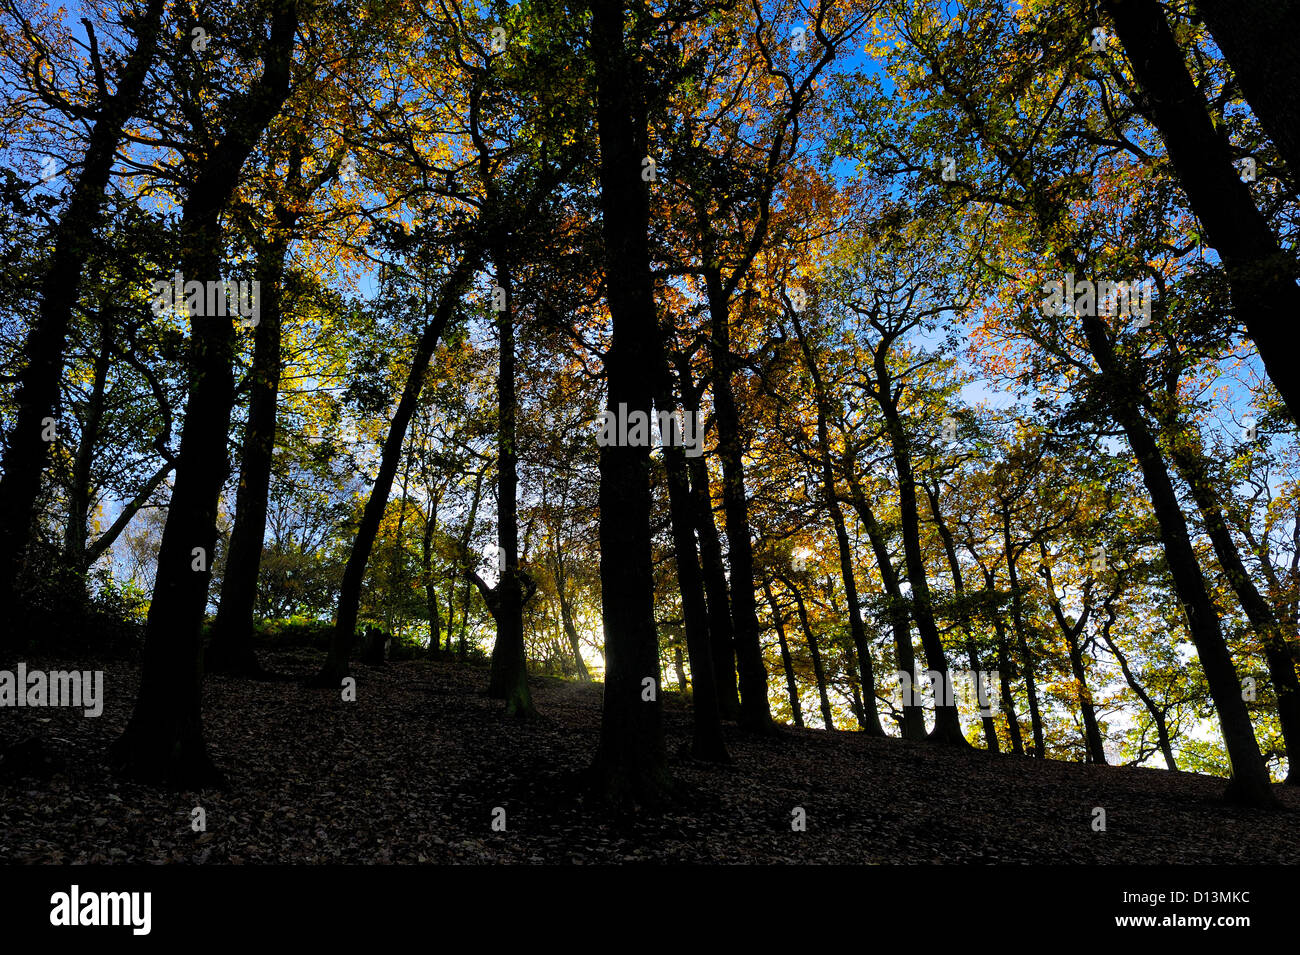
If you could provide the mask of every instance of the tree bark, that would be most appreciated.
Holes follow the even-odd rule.
[[[678,690],[681,694],[685,695],[689,692],[689,688],[686,675],[684,654],[681,645],[678,644],[673,646],[673,655],[674,669]]]
[[[555,569],[555,581],[562,626],[573,652],[579,680],[584,683],[590,681],[590,675],[582,656],[580,636],[575,625],[572,606],[567,593],[568,583],[568,576],[563,557],[557,541],[554,563]]]
[[[1231,165],[1227,147],[1209,123],[1203,103],[1199,102],[1167,22],[1155,0],[1102,0],[1114,20],[1140,83],[1146,88],[1151,111],[1194,208],[1227,267],[1234,301],[1294,419],[1297,401],[1286,369],[1273,366],[1287,361],[1285,323],[1299,310],[1291,268],[1279,268],[1276,242]],[[1099,384],[1137,459],[1159,526],[1168,566],[1219,717],[1233,775],[1224,796],[1231,801],[1266,807],[1278,805],[1241,692],[1241,686],[1165,463],[1141,413],[1140,386],[1120,365],[1104,321],[1096,316],[1078,316],[1090,351],[1101,373]],[[1061,200],[1047,194],[1024,154],[1008,148],[966,101],[961,105],[982,139],[1028,196],[1032,213],[1048,244],[1056,248],[1059,265],[1081,277],[1086,272],[1079,257],[1072,252],[1072,216]]]
[[[69,564],[83,575],[88,568],[86,549],[89,514],[92,492],[92,471],[105,408],[106,383],[112,360],[111,327],[109,317],[101,310],[100,319],[100,341],[92,372],[92,387],[75,457],[68,503],[69,516],[65,528],[64,552]]]
[[[440,494],[430,496],[429,508],[425,521],[421,542],[422,568],[430,633],[426,654],[430,659],[437,658],[441,649],[441,614],[437,591],[434,579],[433,556],[433,541],[437,526],[438,516],[438,508],[441,498]]]
[[[1006,717],[1013,754],[1024,755],[1023,742],[1010,681],[1011,677],[1010,662],[1008,655],[1008,642],[1000,609],[995,609],[990,616],[994,628],[1002,710]],[[995,574],[992,568],[982,567],[986,591],[995,592]]]
[[[1225,794],[1230,801],[1270,808],[1277,805],[1241,689],[1241,685],[1215,607],[1190,538],[1187,524],[1161,452],[1140,412],[1136,384],[1119,370],[1105,326],[1099,318],[1085,316],[1081,320],[1092,352],[1109,387],[1112,412],[1125,433],[1137,459],[1159,526],[1168,566],[1219,717],[1233,776]]]
[[[1123,413],[1120,421],[1137,456],[1161,531],[1167,562],[1187,618],[1190,635],[1196,647],[1218,713],[1233,774],[1227,792],[1228,799],[1248,804],[1273,807],[1277,802],[1270,789],[1270,781],[1242,695],[1241,684],[1190,538],[1189,532],[1162,456],[1145,423],[1133,412]]]
[[[476,475],[475,485],[468,517],[462,537],[460,550],[462,554],[467,553],[474,526],[477,521],[477,515],[482,496],[483,470],[481,469]],[[457,654],[459,661],[464,662],[467,656],[467,637],[468,619],[471,596],[472,580],[467,576],[463,592],[461,620],[461,624],[458,634]],[[454,616],[452,609],[449,609],[448,649],[451,650],[451,627]],[[450,591],[455,588],[449,588],[449,608],[452,596]]]
[[[974,680],[983,681],[980,660],[974,638],[970,616],[965,604],[966,596],[963,576],[954,538],[942,514],[938,485],[932,486],[926,484],[925,489],[931,508],[931,514],[945,551],[954,585],[954,592],[958,607],[958,622],[962,629]],[[999,744],[995,723],[991,715],[981,715],[982,726],[988,752],[999,753]],[[976,682],[977,707],[981,704],[981,693],[987,693],[981,682]]]
[[[175,460],[168,460],[153,474],[133,499],[125,504],[117,517],[107,530],[92,542],[87,549],[84,558],[84,565],[88,568],[94,564],[121,534],[135,514],[146,505],[149,499],[164,482],[175,466]]]
[[[1076,689],[1076,700],[1079,706],[1083,725],[1086,760],[1093,763],[1106,764],[1104,745],[1087,681],[1080,640],[1092,612],[1089,602],[1091,583],[1085,583],[1083,591],[1084,608],[1078,620],[1072,623],[1067,619],[1056,595],[1051,568],[1047,561],[1049,555],[1045,544],[1040,540],[1041,571],[1053,616],[1064,639]]]
[[[1078,627],[1064,630],[1070,664],[1077,691],[1077,698],[1084,727],[1085,750],[1088,762],[1105,765],[1107,761],[1105,754],[1104,745],[1088,685],[1079,639]]]
[[[1025,755],[1023,740],[1010,681],[1011,673],[1008,649],[1004,626],[1000,620],[995,620],[995,628],[997,633],[1000,688],[1002,709],[1006,716],[1013,754],[1018,755]]]
[[[412,456],[409,452],[405,456],[405,463],[398,501],[398,514],[394,537],[390,544],[390,557],[387,579],[384,584],[389,594],[396,595],[404,592],[405,542],[405,527],[409,494],[409,480]],[[386,662],[386,655],[401,632],[400,619],[394,611],[393,603],[389,601],[383,608],[384,627],[367,629],[360,660],[367,665],[379,666]]]
[[[1288,766],[1287,785],[1300,785],[1300,683],[1282,624],[1274,610],[1252,581],[1225,520],[1221,498],[1209,476],[1203,452],[1198,448],[1184,442],[1184,436],[1175,434],[1170,441],[1170,456],[1178,472],[1190,489],[1219,564],[1242,608],[1260,640],[1276,697],[1278,715]]]
[[[1018,573],[1017,558],[1011,535],[1010,514],[1010,503],[1004,500],[1000,502],[1003,527],[1004,555],[1007,564],[1008,578],[1012,603],[1012,621],[1024,676],[1033,738],[1033,757],[1042,758],[1045,750],[1044,733],[1039,707],[1034,669],[1034,660],[1025,632],[1022,595]]]
[[[1166,719],[1165,710],[1157,706],[1151,696],[1147,693],[1131,670],[1128,660],[1111,639],[1109,631],[1114,619],[1113,612],[1109,612],[1108,618],[1103,624],[1100,636],[1108,649],[1118,662],[1126,682],[1147,709],[1156,728],[1159,746],[1168,768],[1172,772],[1176,772],[1178,768],[1174,757]]]

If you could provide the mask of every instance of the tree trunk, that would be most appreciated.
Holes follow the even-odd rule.
[[[1300,785],[1300,682],[1282,625],[1273,608],[1256,587],[1242,560],[1236,544],[1226,523],[1220,497],[1209,475],[1203,453],[1197,448],[1184,442],[1183,435],[1174,435],[1170,441],[1171,457],[1180,475],[1190,488],[1220,566],[1261,643],[1269,673],[1276,695],[1278,714],[1288,766],[1287,785]]]
[[[430,658],[436,658],[441,650],[441,631],[440,606],[435,585],[430,581],[425,584],[426,600],[426,605],[429,616],[430,635],[428,644],[426,648],[426,655]]]
[[[906,673],[910,679],[915,675],[916,667],[907,602],[902,593],[899,577],[889,553],[887,542],[864,493],[853,465],[853,450],[845,449],[845,469],[853,506],[868,535],[885,592],[890,599],[889,619],[894,638],[896,658],[899,673]],[[905,706],[902,710],[901,734],[903,739],[920,740],[926,737],[924,716],[919,707]]]
[[[1167,565],[1186,615],[1190,635],[1197,651],[1220,721],[1232,774],[1225,796],[1231,801],[1271,808],[1277,804],[1242,693],[1241,684],[1189,534],[1188,528],[1161,452],[1138,408],[1137,385],[1119,370],[1104,323],[1094,316],[1083,316],[1082,323],[1089,346],[1107,382],[1112,413],[1124,431],[1138,461],[1160,529]]]
[[[1077,691],[1077,698],[1084,727],[1085,751],[1089,762],[1105,765],[1107,763],[1104,746],[1087,682],[1082,653],[1079,643],[1077,630],[1071,629],[1065,631],[1067,650]]]
[[[111,366],[112,350],[111,338],[112,330],[108,316],[101,310],[100,341],[92,373],[92,387],[75,457],[68,503],[69,516],[65,529],[64,551],[69,564],[83,574],[88,568],[86,550],[89,514],[92,492],[92,470],[95,458],[95,450],[103,420],[107,376]]]
[[[1001,705],[1006,716],[1013,754],[1018,755],[1025,755],[1023,739],[1010,682],[1011,672],[1005,629],[1000,619],[995,619],[995,628],[997,634]]]
[[[985,687],[982,667],[974,637],[967,639],[966,646],[975,681],[977,704],[982,706],[982,701],[989,699],[993,691],[991,687]],[[987,715],[981,712],[981,722],[987,748],[990,753],[996,754],[1000,752],[1000,746],[997,734],[996,723],[991,712]]]
[[[512,311],[512,284],[504,251],[498,247],[494,252],[498,288],[504,292],[504,306],[498,314],[499,352],[498,375],[498,532],[499,580],[495,590],[497,604],[494,614],[497,631],[491,662],[488,696],[505,701],[507,716],[528,718],[536,715],[528,684],[523,618],[524,597],[519,562],[519,545],[517,501],[518,485],[516,439],[515,335]]]
[[[574,655],[579,681],[584,683],[590,681],[590,675],[582,656],[580,636],[577,630],[567,592],[568,579],[563,556],[559,551],[557,542],[555,565],[555,581],[562,625]]]
[[[876,379],[875,397],[885,419],[898,483],[901,531],[908,579],[911,586],[912,611],[926,656],[928,671],[939,673],[946,688],[952,685],[944,648],[933,614],[926,570],[919,537],[919,516],[909,443],[892,388],[892,378],[887,366],[886,347],[883,343],[874,352],[873,360]],[[927,738],[933,742],[958,746],[969,746],[962,731],[955,702],[947,703],[939,697],[946,696],[936,688],[935,726]]]
[[[89,134],[86,152],[67,206],[55,230],[51,258],[41,283],[39,310],[21,351],[27,360],[15,396],[15,421],[6,436],[0,487],[0,616],[10,619],[15,584],[30,537],[49,445],[43,438],[45,419],[54,416],[58,405],[67,331],[79,294],[85,263],[94,245],[103,219],[103,199],[124,127],[138,107],[159,40],[165,3],[161,0],[149,0],[140,17],[130,26],[137,43],[124,62],[114,93],[103,102]],[[5,627],[0,646],[8,645],[17,629]]]
[[[204,664],[209,672],[232,673],[255,677],[266,675],[253,650],[252,635],[259,572],[265,534],[277,420],[284,266],[288,243],[288,234],[283,232],[260,250],[257,272],[261,293],[250,382],[249,408],[242,451],[235,515],[216,620]]]
[[[713,389],[718,428],[718,452],[723,472],[723,498],[730,567],[730,593],[733,631],[741,697],[740,724],[751,731],[766,732],[773,726],[767,695],[767,677],[761,648],[755,600],[753,554],[744,479],[742,432],[732,385],[733,361],[731,356],[728,305],[718,268],[711,264],[705,269],[711,324],[710,346],[713,369]]]
[[[849,669],[850,674],[851,706],[860,730],[865,729],[864,706],[859,684],[852,676],[853,670]]]
[[[871,652],[862,618],[853,566],[853,555],[835,482],[827,420],[829,400],[821,372],[797,314],[793,315],[793,323],[814,387],[813,392],[817,415],[817,435],[826,507],[830,514],[837,543],[841,574],[845,590],[851,636],[856,654],[864,696],[872,704],[863,708],[863,730],[869,735],[881,737],[885,735],[876,705],[874,672]]]
[[[201,633],[217,536],[216,522],[220,492],[229,468],[225,447],[233,401],[233,325],[227,318],[193,316],[188,363],[190,388],[172,498],[157,560],[158,569],[148,615],[139,697],[126,729],[110,748],[110,759],[133,777],[193,789],[225,781],[209,759],[202,734],[201,705],[202,663]],[[208,153],[187,196],[181,221],[181,261],[185,275],[215,282],[221,271],[221,216],[237,186],[244,162],[288,95],[297,18],[297,5],[291,0],[274,7],[262,74],[245,97],[234,97],[239,107],[223,126],[231,133]]]
[[[1300,35],[1300,5],[1294,0],[1198,0],[1196,8],[1231,67],[1251,109],[1274,144],[1287,167],[1293,188],[1300,186],[1300,105],[1293,93],[1300,88],[1300,66],[1295,57],[1285,53],[1277,38]]]
[[[610,445],[600,447],[600,563],[606,668],[600,740],[591,771],[597,796],[619,808],[658,804],[668,796],[672,785],[665,750],[658,688],[660,681],[654,599],[649,446]],[[650,215],[648,185],[640,176],[647,143],[646,67],[624,43],[625,4],[619,0],[591,0],[590,45],[596,79],[597,122],[600,146],[599,171],[606,295],[612,322],[611,342],[606,357],[609,414],[650,414],[660,345],[649,245]]]
[[[391,544],[388,578],[386,584],[388,593],[395,596],[404,592],[405,524],[409,494],[409,479],[412,456],[408,453],[405,458],[395,537]],[[383,665],[392,643],[401,633],[399,619],[393,610],[393,601],[388,601],[384,609],[384,626],[381,632],[376,628],[368,629],[360,661],[373,666]]]
[[[1050,608],[1065,642],[1083,725],[1086,761],[1106,765],[1104,745],[1087,681],[1080,640],[1092,611],[1089,605],[1091,582],[1085,583],[1083,593],[1084,608],[1077,622],[1071,623],[1065,615],[1056,594],[1046,546],[1040,539],[1039,545],[1042,561],[1042,574]]]
[[[1104,0],[1103,6],[1110,15],[1143,93],[1138,104],[1160,133],[1180,183],[1211,244],[1224,265],[1236,317],[1254,341],[1267,372],[1285,402],[1293,421],[1300,420],[1300,381],[1295,372],[1292,326],[1300,307],[1294,259],[1282,247],[1233,163],[1231,148],[1225,134],[1216,129],[1205,102],[1194,83],[1158,0]],[[1263,105],[1272,102],[1289,104],[1287,111],[1265,108],[1270,136],[1279,125],[1289,131],[1278,144],[1281,150],[1294,145],[1294,86],[1272,86],[1269,77],[1279,63],[1288,62],[1284,75],[1295,78],[1294,56],[1280,52],[1269,56],[1248,55],[1230,39],[1241,65],[1251,64],[1251,89],[1258,93],[1261,85],[1276,91],[1275,95],[1256,99]],[[1295,24],[1294,8],[1283,12],[1275,3],[1250,5],[1256,8],[1275,7],[1267,21],[1250,21],[1251,11],[1210,3],[1208,8],[1212,21],[1240,23],[1243,32],[1267,30],[1274,18]],[[1268,44],[1276,43],[1280,34],[1268,32]]]
[[[805,603],[801,593],[791,580],[785,577],[778,577],[790,592],[794,598],[799,619],[811,657],[818,691],[820,708],[825,728],[830,731],[835,729],[832,712],[829,700],[823,663],[817,641],[809,622]]]
[[[709,635],[718,709],[721,719],[738,720],[740,715],[740,698],[738,693],[734,640],[726,571],[720,539],[714,519],[708,468],[705,455],[686,458],[690,481],[690,492],[694,501],[694,519],[699,541],[699,549],[707,606]],[[691,378],[688,362],[683,357],[677,364],[685,414],[694,415],[701,427],[699,394]]]
[[[983,697],[981,667],[972,629],[970,615],[966,608],[964,581],[953,535],[942,515],[938,484],[924,487],[931,506],[931,515],[944,548],[953,582],[958,609],[958,622],[963,631],[965,644],[976,688],[977,707],[982,706]],[[996,726],[991,714],[987,715],[981,714],[981,720],[987,748],[992,753],[1000,752],[996,730]]]
[[[1034,742],[1032,755],[1042,759],[1045,749],[1043,726],[1039,708],[1034,671],[1034,661],[1025,632],[1022,596],[1019,580],[1016,553],[1011,536],[1009,502],[1003,500],[1001,510],[1005,556],[1008,572],[1008,583],[1011,591],[1013,627],[1021,660],[1025,683]]]
[[[426,654],[431,659],[438,657],[441,648],[441,619],[440,608],[433,570],[433,539],[436,531],[441,493],[431,496],[422,536],[422,546],[421,553],[427,611],[429,618],[430,634]]]
[[[483,471],[477,473],[468,519],[461,540],[461,554],[467,553],[474,526],[477,521],[477,514],[481,501],[482,493]],[[460,662],[464,662],[467,655],[467,632],[472,583],[468,577],[464,586],[462,604],[461,624],[458,634],[457,656]],[[448,645],[449,653],[451,648],[451,623],[454,615],[449,608],[449,622]],[[451,592],[455,587],[449,587],[449,605],[452,598]]]
[[[423,387],[429,363],[440,339],[459,303],[460,297],[477,267],[479,257],[476,247],[466,247],[459,262],[449,275],[441,291],[435,315],[425,327],[417,344],[409,372],[382,449],[379,473],[366,503],[358,530],[344,570],[337,607],[334,631],[327,659],[321,670],[309,681],[309,685],[318,688],[338,688],[348,672],[348,662],[355,639],[361,591],[366,569],[401,457],[404,440]]]
[[[453,659],[455,652],[455,646],[454,642],[455,632],[455,579],[448,580],[447,595],[447,637],[446,652],[449,660]]]
[[[1226,794],[1231,800],[1258,806],[1273,806],[1277,803],[1271,791],[1269,775],[1256,741],[1235,668],[1215,608],[1204,579],[1174,489],[1158,447],[1143,422],[1134,414],[1125,414],[1119,419],[1137,456],[1160,528],[1168,566],[1179,598],[1184,607],[1190,632],[1216,706],[1233,775]]]
[[[94,564],[121,534],[135,514],[147,504],[148,500],[163,483],[176,465],[174,460],[168,460],[152,475],[132,500],[124,504],[118,516],[110,526],[87,548],[84,559],[84,565],[88,568]]]
[[[799,695],[791,656],[786,637],[785,624],[769,583],[765,580],[763,584],[764,593],[771,611],[774,626],[776,630],[787,684],[787,689],[794,725],[800,728],[804,726]]]
[[[674,670],[679,692],[684,696],[689,692],[685,668],[685,662],[682,648],[679,643],[673,647],[674,657]]]
[[[696,759],[724,763],[730,760],[723,736],[703,577],[696,551],[694,510],[697,502],[692,496],[685,448],[662,435],[664,464],[669,494],[669,512],[685,634],[694,684],[692,696],[693,727],[692,754]],[[673,414],[672,379],[666,348],[662,351],[655,388],[655,403],[661,413]]]
[[[1213,129],[1196,94],[1166,21],[1155,0],[1105,0],[1149,103],[1193,207],[1227,267],[1234,301],[1294,419],[1299,397],[1279,363],[1287,361],[1285,324],[1299,309],[1291,269],[1278,267],[1277,244],[1232,167],[1223,141]],[[1157,517],[1168,566],[1216,706],[1233,772],[1225,796],[1232,801],[1268,807],[1277,805],[1241,692],[1241,687],[1164,461],[1140,411],[1139,387],[1118,364],[1106,325],[1099,317],[1078,316],[1091,352],[1099,367],[1103,392],[1137,459]],[[1023,155],[1010,151],[975,114],[977,129],[1030,199],[1038,225],[1062,267],[1082,277],[1085,270],[1072,248],[1072,215],[1059,199],[1048,196]]]
[[[1176,772],[1178,768],[1173,753],[1164,710],[1157,706],[1154,701],[1141,685],[1132,672],[1127,659],[1110,638],[1109,632],[1113,617],[1102,626],[1101,638],[1118,662],[1125,680],[1149,712],[1156,727],[1159,747],[1166,761],[1167,767],[1171,772]]]

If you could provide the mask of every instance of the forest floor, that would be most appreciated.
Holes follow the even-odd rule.
[[[38,735],[53,761],[45,777],[0,773],[0,863],[608,863],[612,862],[1067,863],[1300,863],[1300,789],[1275,787],[1287,810],[1272,812],[1229,807],[1219,802],[1224,780],[1189,774],[954,752],[922,743],[866,738],[857,733],[786,729],[763,739],[727,727],[732,766],[703,765],[677,755],[689,738],[689,712],[675,700],[666,702],[665,717],[680,805],[618,822],[582,805],[575,773],[590,762],[600,728],[601,686],[544,678],[531,681],[540,718],[524,723],[505,718],[500,703],[480,696],[485,669],[419,660],[355,668],[357,702],[292,682],[254,682],[211,676],[205,686],[204,730],[213,759],[229,774],[230,790],[172,794],[121,780],[110,773],[103,755],[130,715],[139,679],[134,663],[105,661],[105,711],[96,719],[70,708],[0,709],[0,746]],[[300,679],[316,671],[321,655],[303,648],[263,653],[264,665]],[[86,668],[66,660],[31,658],[28,670]],[[792,831],[793,808],[806,810],[807,831]],[[206,832],[192,831],[192,809],[206,812]],[[1106,832],[1093,831],[1095,807],[1106,810]],[[505,809],[505,832],[491,828],[495,808]]]

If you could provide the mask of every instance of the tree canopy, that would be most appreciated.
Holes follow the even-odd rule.
[[[510,717],[538,718],[529,676],[603,682],[602,724],[584,785],[615,808],[661,806],[678,796],[661,697],[676,691],[691,702],[690,756],[710,764],[732,760],[724,727],[766,736],[789,724],[1051,759],[1222,775],[1231,800],[1271,807],[1277,783],[1299,784],[1300,722],[1300,386],[1286,328],[1297,312],[1295,63],[1277,38],[1297,4],[1208,0],[589,0],[202,0],[111,0],[77,17],[36,0],[0,0],[0,405],[4,438],[0,512],[0,650],[6,661],[58,631],[93,645],[120,629],[144,641],[138,700],[110,758],[129,777],[177,786],[239,785],[239,762],[210,756],[203,733],[203,674],[272,679],[258,654],[288,632],[320,635],[309,683],[326,700],[347,699],[355,665],[417,656],[489,665],[482,683]]]

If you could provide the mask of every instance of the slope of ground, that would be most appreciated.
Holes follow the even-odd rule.
[[[499,703],[477,695],[487,676],[481,669],[438,662],[413,661],[356,669],[358,701],[288,682],[265,684],[210,676],[205,689],[205,733],[214,759],[230,776],[229,792],[167,793],[119,780],[108,771],[102,755],[130,716],[139,676],[133,664],[104,663],[106,706],[98,719],[67,709],[0,709],[0,744],[38,736],[52,760],[46,776],[0,774],[0,862],[67,863],[400,863],[817,862],[864,863],[1300,863],[1300,792],[1276,787],[1289,812],[1236,809],[1217,802],[1224,781],[1193,775],[945,751],[928,745],[811,730],[785,730],[771,738],[755,738],[727,728],[734,766],[707,766],[674,756],[673,771],[681,789],[678,807],[618,824],[582,805],[574,773],[589,762],[599,731],[601,687],[540,678],[532,686],[541,718],[528,724],[505,719]],[[303,650],[266,653],[264,663],[300,678],[314,672],[319,655]],[[689,734],[689,712],[670,704],[665,714],[671,753],[678,753]],[[28,659],[29,670],[86,667],[65,660]],[[192,809],[206,812],[206,832],[192,830]],[[795,806],[806,812],[807,831],[792,830]],[[1096,807],[1106,810],[1106,832],[1092,829]],[[496,808],[505,809],[505,832],[491,828]]]

